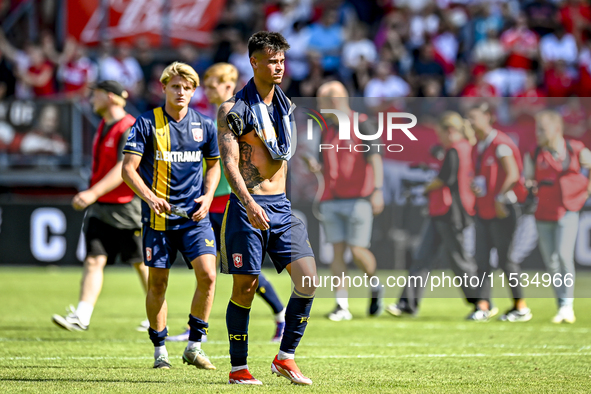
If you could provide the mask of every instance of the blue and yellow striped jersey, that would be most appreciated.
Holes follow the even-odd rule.
[[[123,152],[142,156],[138,171],[143,180],[155,195],[187,211],[190,217],[199,208],[194,200],[202,195],[204,187],[202,160],[207,159],[216,159],[220,157],[218,148],[216,127],[211,119],[190,108],[187,115],[178,123],[166,113],[162,106],[139,116],[130,132]],[[159,231],[179,229],[191,225],[192,221],[172,214],[155,215],[146,202],[142,202],[142,222]]]

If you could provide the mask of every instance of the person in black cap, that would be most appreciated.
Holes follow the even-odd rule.
[[[91,101],[94,111],[102,117],[93,144],[93,160],[90,187],[74,196],[72,206],[77,210],[88,209],[84,226],[85,231],[86,253],[78,306],[68,308],[69,313],[65,316],[53,315],[52,320],[60,327],[70,331],[87,331],[96,301],[101,291],[103,280],[103,270],[105,265],[114,263],[118,254],[124,263],[132,264],[139,274],[144,291],[147,289],[148,271],[143,262],[141,232],[141,207],[139,199],[135,194],[122,180],[121,171],[123,156],[123,147],[127,141],[130,128],[136,119],[125,111],[127,92],[117,81],[101,81],[94,86]],[[145,320],[137,329],[145,331],[149,327],[149,323]]]

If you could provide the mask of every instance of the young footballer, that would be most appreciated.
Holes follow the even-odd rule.
[[[201,348],[201,338],[207,333],[209,316],[213,302],[216,273],[216,256],[215,237],[209,220],[208,213],[220,176],[219,154],[214,121],[189,108],[189,103],[199,83],[199,77],[193,68],[184,63],[174,62],[164,70],[160,79],[166,98],[165,105],[145,113],[139,117],[131,130],[125,149],[122,174],[125,181],[142,199],[144,261],[149,268],[149,280],[146,306],[150,327],[148,331],[155,348],[154,368],[171,368],[165,344],[167,309],[165,296],[170,268],[179,250],[187,265],[194,270],[198,285],[194,294],[189,317],[190,335],[188,344],[183,354],[183,361],[202,369],[216,369]],[[203,171],[203,159],[207,164],[207,171]]]
[[[264,254],[268,252],[278,272],[286,269],[293,279],[294,291],[285,311],[285,328],[279,352],[271,364],[272,372],[297,384],[309,385],[313,382],[301,373],[294,360],[294,354],[307,325],[315,291],[312,281],[303,281],[304,277],[313,278],[316,274],[315,262],[305,227],[292,213],[290,203],[286,196],[287,162],[291,157],[295,148],[291,143],[295,133],[291,103],[278,85],[283,79],[285,52],[290,48],[282,34],[263,31],[254,34],[248,41],[249,55],[254,77],[232,98],[220,106],[218,113],[218,136],[225,175],[233,191],[226,209],[222,225],[221,244],[221,258],[222,272],[233,275],[232,295],[227,309],[226,320],[229,337],[231,369],[229,383],[258,385],[263,384],[249,373],[247,362],[249,313],[256,290]]]
[[[238,78],[238,70],[232,64],[226,63],[216,63],[207,69],[203,76],[203,85],[205,94],[209,102],[215,105],[216,111],[218,110],[220,105],[232,97]],[[256,291],[271,308],[276,322],[275,333],[271,340],[273,342],[280,342],[282,337],[285,324],[285,309],[271,283],[265,278],[263,274],[259,274],[259,283]],[[219,253],[220,250],[220,240],[221,226],[225,209],[229,199],[231,191],[230,186],[223,173],[223,169],[218,187],[216,189],[209,211],[210,220],[216,237],[216,246]],[[183,333],[172,337],[168,337],[166,341],[185,341],[189,338],[189,329]]]

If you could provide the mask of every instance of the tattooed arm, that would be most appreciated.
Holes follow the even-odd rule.
[[[265,230],[269,229],[268,221],[270,221],[265,211],[254,200],[249,191],[247,184],[241,173],[241,155],[246,155],[250,158],[250,146],[244,143],[239,145],[237,138],[228,127],[226,119],[226,115],[233,105],[230,101],[220,105],[217,118],[218,134],[218,143],[225,175],[233,191],[240,200],[246,209],[250,223],[254,227],[261,230]],[[256,173],[261,178],[256,168],[248,160],[248,164],[253,167],[256,172],[255,176],[250,176],[254,173],[252,168],[248,167],[247,176],[252,189],[256,185],[261,184],[257,180]]]

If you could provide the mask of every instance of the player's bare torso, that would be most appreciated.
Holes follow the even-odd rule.
[[[270,195],[284,193],[286,188],[287,162],[282,160],[274,160],[271,156],[267,148],[256,132],[253,131],[238,138],[240,155],[239,162],[239,169],[248,189],[251,194]]]
[[[228,129],[225,117],[235,103],[235,98],[233,97],[221,105],[218,115],[218,133],[220,133],[220,150],[222,158],[233,155],[226,146],[225,142],[237,141],[239,148],[237,155],[239,172],[245,183],[249,193],[256,195],[269,195],[285,193],[286,189],[287,165],[286,161],[273,159],[266,146],[254,130],[237,137]]]

